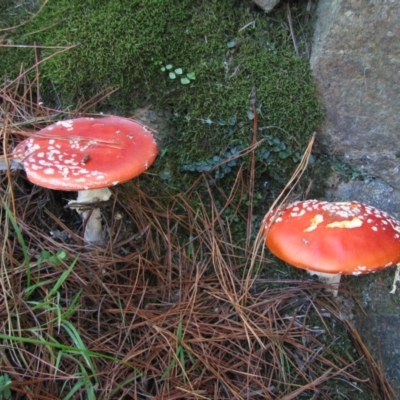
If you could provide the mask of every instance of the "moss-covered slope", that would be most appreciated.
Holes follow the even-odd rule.
[[[171,110],[171,121],[175,134],[165,139],[164,148],[173,160],[171,168],[187,171],[206,170],[250,143],[253,132],[251,101],[256,88],[259,120],[258,139],[266,138],[265,144],[258,151],[258,172],[268,171],[273,179],[286,179],[318,122],[321,115],[307,61],[295,56],[285,13],[268,16],[251,10],[237,1],[229,0],[49,0],[41,12],[30,22],[7,34],[6,42],[19,45],[35,43],[39,46],[76,46],[41,63],[42,93],[47,101],[53,102],[64,108],[86,100],[107,87],[120,89],[100,105],[100,109],[124,113],[151,103],[156,109]],[[33,48],[2,48],[1,77],[12,78],[17,74],[21,63],[27,68],[35,62]],[[7,0],[2,6],[2,27],[10,26],[24,18],[29,19],[30,13],[16,15],[15,1]],[[58,50],[46,48],[40,51],[41,60]],[[218,177],[228,174],[233,164],[220,171]],[[169,75],[175,71],[176,79]]]

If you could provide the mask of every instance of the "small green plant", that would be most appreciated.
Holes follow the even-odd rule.
[[[176,337],[177,341],[177,347],[173,358],[169,364],[161,377],[162,382],[168,375],[177,362],[182,372],[183,380],[185,384],[187,380],[187,377],[185,369],[186,361],[185,355],[188,357],[191,364],[195,366],[195,361],[193,356],[188,349],[183,343],[184,332],[183,331],[182,317],[181,315],[177,329],[177,333]]]
[[[38,261],[39,264],[44,261],[47,261],[54,266],[58,266],[62,265],[62,261],[66,260],[67,258],[67,254],[64,250],[60,250],[55,253],[57,254],[52,254],[48,251],[47,250],[43,250],[40,255]]]
[[[260,160],[266,160],[269,162],[274,162],[272,155],[273,154],[279,158],[279,159],[284,160],[290,157],[294,163],[298,163],[301,159],[302,153],[297,150],[295,151],[281,139],[271,135],[265,136],[265,143],[260,147],[258,151],[261,158]]]
[[[225,153],[220,155],[216,155],[209,159],[190,163],[185,163],[179,168],[183,171],[198,172],[208,172],[215,168],[214,179],[218,180],[223,178],[227,174],[232,173],[232,168],[238,166],[238,159],[240,151],[244,149],[245,146],[239,145],[229,148]]]
[[[12,384],[12,380],[10,378],[8,374],[5,374],[0,376],[0,400],[4,400],[3,399],[7,400],[11,398],[11,392],[10,388]]]
[[[346,163],[343,161],[339,159],[335,159],[333,167],[338,174],[344,179],[351,180],[365,180],[368,178],[366,172],[361,169],[354,166]]]
[[[179,67],[178,68],[174,68],[172,64],[163,65],[161,61],[157,64],[161,65],[161,71],[164,72],[168,72],[168,75],[171,80],[174,80],[180,77],[180,81],[182,85],[187,85],[192,81],[196,79],[196,76],[194,72],[189,72],[185,74],[184,73],[183,69]]]

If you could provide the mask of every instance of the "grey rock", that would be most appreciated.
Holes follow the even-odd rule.
[[[316,13],[316,22],[310,63],[317,83],[319,93],[326,112],[326,118],[319,130],[319,144],[328,153],[336,156],[365,174],[365,181],[353,180],[336,184],[326,194],[327,200],[357,200],[379,208],[400,219],[400,117],[400,2],[396,0],[319,0]],[[376,273],[358,277],[345,277],[343,285],[354,292],[365,313],[358,313],[353,309],[347,309],[347,315],[358,314],[353,321],[366,345],[377,360],[381,360],[386,376],[396,392],[400,394],[400,382],[398,346],[400,335],[400,287],[395,294],[389,294],[395,269],[387,269]],[[351,297],[344,291],[342,295],[347,302]]]
[[[398,115],[400,108],[400,2],[392,0],[320,0],[317,9],[317,19],[310,62],[326,112],[326,119],[321,128],[321,143],[347,162],[360,168],[370,175],[379,177],[395,188],[400,190],[400,119]]]
[[[384,360],[383,367],[386,377],[390,382],[393,389],[400,394],[400,379],[399,375],[400,365],[400,350],[398,344],[399,337],[398,328],[400,325],[400,317],[397,312],[391,312],[384,309],[383,305],[387,305],[385,299],[380,302],[382,306],[374,312],[367,307],[367,315],[357,317],[357,324],[363,340],[366,345],[370,350],[372,355],[377,359],[380,357]],[[370,285],[378,286],[381,282],[378,280]],[[379,298],[378,294],[374,292],[372,300]]]

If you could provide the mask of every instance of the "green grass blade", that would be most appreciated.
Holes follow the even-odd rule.
[[[77,348],[83,350],[82,357],[84,358],[87,365],[94,375],[95,373],[95,367],[91,359],[90,355],[84,354],[87,350],[85,346],[79,333],[74,326],[70,321],[62,321],[61,326],[66,330],[70,337],[73,342]]]
[[[174,366],[176,362],[175,354],[174,353],[174,357],[171,361],[162,375],[160,379],[161,382],[167,377],[171,370]]]
[[[79,304],[77,307],[76,304],[79,299],[82,292],[82,288],[75,296],[72,300],[68,306],[67,310],[63,312],[62,317],[63,320],[65,320],[72,316],[79,307]]]
[[[78,380],[69,391],[67,395],[62,398],[65,400],[71,399],[74,394],[84,386],[86,390],[86,398],[89,400],[96,400],[94,388],[93,384],[90,377],[87,372],[83,364],[78,360],[66,354],[63,355],[69,358],[80,367],[81,374],[74,374],[73,377],[76,377]],[[65,390],[66,385],[71,381],[69,380],[64,383],[62,390]],[[95,373],[93,376],[95,377]]]
[[[101,358],[113,361],[127,366],[135,370],[136,370],[135,366],[127,362],[121,360],[113,356],[85,349],[79,349],[75,347],[66,345],[60,343],[55,341],[51,341],[41,340],[23,337],[13,336],[0,333],[0,340],[12,341],[37,345],[50,346],[64,351],[73,354],[75,354]]]
[[[48,298],[54,295],[65,281],[71,272],[75,265],[78,260],[78,257],[76,257],[67,270],[63,272],[52,289],[48,294],[46,297],[47,298]]]
[[[31,286],[30,285],[31,279],[31,270],[30,259],[27,247],[24,240],[21,229],[19,227],[8,205],[4,200],[5,199],[1,198],[2,203],[8,217],[14,229],[17,236],[18,242],[20,243],[23,253],[25,264],[27,280],[27,287]]]

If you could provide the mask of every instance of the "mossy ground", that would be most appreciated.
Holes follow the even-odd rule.
[[[43,99],[63,109],[83,102],[107,88],[118,88],[117,92],[98,105],[96,110],[126,114],[146,105],[159,109],[171,111],[170,125],[175,133],[165,137],[162,149],[167,156],[163,161],[163,172],[170,177],[183,170],[197,173],[210,168],[222,159],[249,145],[253,134],[252,107],[251,102],[256,89],[258,124],[257,140],[266,139],[257,152],[257,175],[283,183],[287,179],[321,117],[321,112],[307,60],[296,57],[285,10],[269,15],[252,10],[241,2],[229,0],[192,1],[152,0],[106,1],[50,0],[32,21],[9,33],[6,38],[8,43],[19,45],[25,44],[43,46],[75,46],[74,48],[51,58],[40,66]],[[30,48],[3,48],[3,61],[0,71],[2,78],[12,78],[18,73],[21,63],[27,68],[35,63],[34,49]],[[181,84],[180,79],[170,79],[167,71],[160,70],[168,64],[181,69],[184,77],[188,73],[194,73],[196,78],[186,85]],[[2,5],[3,18],[2,27],[16,25],[14,1],[10,0]],[[57,50],[48,48],[40,50],[40,58],[44,59]],[[237,163],[221,172],[224,178]],[[299,18],[293,21],[300,28]],[[28,14],[17,18],[28,19]]]

